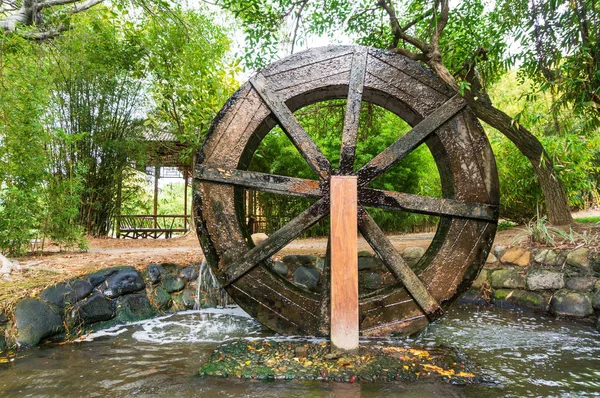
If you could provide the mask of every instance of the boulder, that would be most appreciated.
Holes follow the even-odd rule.
[[[493,248],[492,252],[497,258],[501,258],[504,254],[506,252],[507,248],[504,246],[503,246],[498,245]]]
[[[167,271],[160,265],[154,263],[150,263],[146,269],[146,273],[149,280],[152,284],[156,284],[160,282],[162,278],[162,276],[167,274]]]
[[[489,277],[491,273],[491,271],[484,269],[482,269],[477,277],[473,282],[471,286],[473,288],[477,289],[481,289],[484,285],[489,284]]]
[[[310,254],[308,255],[287,255],[282,258],[282,262],[283,262],[289,265],[300,266],[316,266],[317,256]]]
[[[552,312],[556,315],[580,318],[587,317],[593,314],[592,300],[589,294],[576,292],[572,292],[561,290],[554,294],[550,303]]]
[[[85,280],[89,282],[94,288],[98,286],[102,283],[109,277],[119,272],[124,271],[135,271],[135,268],[131,266],[114,266],[116,267],[107,268],[93,273],[86,276]]]
[[[426,250],[420,247],[408,247],[403,251],[402,256],[402,257],[409,267],[411,267],[418,263],[418,262],[424,254]]]
[[[364,256],[358,258],[358,269],[359,271],[370,270],[383,270],[386,268],[385,267],[382,262],[378,257],[368,256],[370,257],[364,257]]]
[[[312,291],[318,291],[317,286],[320,278],[320,274],[318,270],[314,268],[302,267],[298,267],[294,273],[294,283],[303,286]]]
[[[171,307],[172,303],[172,299],[168,292],[161,286],[157,286],[153,291],[151,296],[154,303],[156,307],[160,310],[166,310]]]
[[[318,259],[317,257],[316,267],[319,271],[323,272],[324,270],[326,260],[325,257],[319,257]]]
[[[108,277],[104,283],[100,286],[100,290],[107,298],[116,298],[126,294],[137,292],[145,288],[144,282],[139,274],[136,270],[123,270]]]
[[[498,258],[492,253],[489,253],[486,259],[485,263],[488,264],[494,264],[498,262]]]
[[[358,252],[358,257],[373,257],[373,255],[370,251],[366,250],[362,250]]]
[[[55,335],[64,331],[62,318],[51,309],[46,303],[33,299],[24,299],[17,303],[14,313],[17,331],[17,336],[16,340],[19,345],[26,346],[36,346],[42,339]]]
[[[527,288],[532,291],[545,290],[558,289],[562,289],[565,284],[564,279],[564,275],[560,272],[541,269],[533,269],[528,272],[527,277]]]
[[[597,278],[591,277],[574,277],[567,280],[566,284],[566,288],[570,290],[586,292],[593,290],[596,282],[597,282]]]
[[[185,281],[181,278],[172,276],[168,276],[164,277],[161,282],[162,287],[166,290],[167,293],[171,293],[176,292],[183,290],[185,286]]]
[[[472,290],[468,290],[458,298],[458,303],[463,304],[475,305],[480,306],[488,306],[490,303],[480,294],[476,291]]]
[[[565,259],[557,252],[551,249],[541,249],[536,251],[532,259],[538,264],[552,267],[560,266]]]
[[[97,322],[110,320],[116,316],[116,301],[109,300],[99,293],[94,293],[84,301],[78,302],[74,307],[72,311],[72,318],[79,320],[82,324],[91,324]]]
[[[568,265],[584,270],[590,270],[590,263],[589,254],[590,252],[588,248],[579,248],[568,253],[566,261]]]
[[[91,292],[93,288],[91,284],[88,281],[80,279],[76,279],[74,280],[62,282],[47,288],[40,293],[40,298],[47,303],[53,304],[62,308],[66,305],[73,305],[78,301],[88,296]]]
[[[0,353],[6,350],[6,342],[4,337],[4,333],[0,333]]]
[[[500,308],[515,309],[526,310],[536,312],[547,312],[549,307],[549,298],[539,293],[516,289],[497,289],[492,295],[492,301],[494,305]]]
[[[592,303],[594,310],[600,311],[600,290],[599,290],[594,293]]]
[[[283,263],[279,261],[275,261],[273,265],[273,270],[278,274],[284,277],[285,278],[287,278],[288,273],[289,269],[288,270],[288,265]]]
[[[491,284],[493,288],[498,289],[524,289],[526,284],[525,277],[517,272],[510,270],[498,270],[492,272],[491,277]]]
[[[502,255],[501,260],[502,263],[512,265],[516,265],[521,267],[525,267],[529,265],[530,258],[531,252],[519,247],[515,247],[510,249],[509,249]]]
[[[268,235],[264,233],[255,233],[251,235],[251,238],[255,246],[257,246],[261,244],[263,242],[268,239]]]
[[[186,288],[180,293],[173,295],[172,298],[175,305],[180,308],[190,309],[194,309],[196,304],[196,300],[197,290],[193,289]]]
[[[8,319],[5,314],[0,312],[0,326],[2,326],[8,323]]]
[[[197,280],[199,275],[197,268],[195,266],[191,265],[182,269],[180,273],[180,277],[186,281],[190,282],[193,281]]]
[[[382,277],[379,273],[375,272],[364,272],[359,274],[359,287],[369,290],[377,290],[382,288],[385,286],[384,281]]]
[[[119,322],[126,323],[150,318],[156,314],[156,313],[149,299],[143,294],[129,294],[118,298],[117,315],[116,317]]]

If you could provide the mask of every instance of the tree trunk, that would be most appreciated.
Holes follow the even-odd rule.
[[[568,203],[568,199],[561,181],[556,177],[553,167],[553,162],[539,141],[530,131],[514,122],[507,114],[493,106],[490,99],[482,85],[475,69],[471,68],[464,79],[471,85],[470,90],[465,90],[463,96],[478,118],[495,128],[512,141],[523,155],[531,162],[539,182],[546,204],[549,223],[557,225],[565,225],[573,222]],[[430,59],[428,63],[441,78],[458,92],[460,91],[455,79],[439,60]]]

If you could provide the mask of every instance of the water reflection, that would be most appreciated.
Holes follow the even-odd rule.
[[[580,396],[597,396],[600,391],[600,334],[589,325],[560,321],[539,316],[495,309],[477,310],[473,307],[455,307],[441,320],[408,342],[421,345],[446,345],[458,348],[481,367],[482,371],[499,384],[460,387],[437,383],[412,383],[358,384],[284,381],[270,382],[239,380],[206,379],[195,376],[195,372],[221,341],[236,338],[258,338],[270,336],[269,332],[237,308],[188,312],[115,328],[92,335],[93,341],[57,346],[47,346],[22,352],[20,358],[0,370],[0,396],[135,396],[280,397],[365,397],[392,396],[413,397]]]

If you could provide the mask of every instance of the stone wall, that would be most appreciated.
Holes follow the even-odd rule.
[[[499,307],[524,310],[552,314],[556,316],[594,320],[600,328],[600,253],[597,248],[587,248],[583,247],[567,249],[541,248],[531,250],[519,247],[508,248],[496,246],[488,258],[484,267],[471,287],[460,300],[467,303],[482,304],[492,304]]]
[[[43,290],[38,296],[26,298],[18,301],[12,314],[0,314],[0,351],[13,347],[28,347],[35,346],[46,340],[62,341],[74,338],[91,330],[97,330],[124,323],[145,319],[169,312],[216,305],[211,295],[199,293],[198,284],[200,264],[196,263],[185,267],[170,263],[150,264],[143,273],[130,266],[121,266],[108,268],[54,285]]]

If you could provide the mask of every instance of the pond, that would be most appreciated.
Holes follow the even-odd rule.
[[[467,355],[492,382],[484,385],[454,386],[440,382],[357,384],[311,381],[259,381],[228,379],[200,378],[194,374],[222,341],[235,338],[285,338],[273,335],[237,307],[187,312],[114,328],[91,335],[93,341],[47,346],[22,351],[14,361],[0,366],[0,396],[134,396],[279,397],[364,397],[389,396],[420,397],[439,396],[448,397],[597,396],[600,392],[600,333],[591,325],[555,319],[538,315],[490,308],[456,305],[441,319],[414,338],[400,339],[404,344],[453,346]]]

